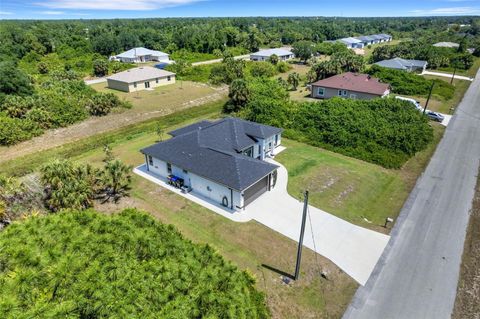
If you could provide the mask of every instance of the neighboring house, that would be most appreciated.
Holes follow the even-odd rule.
[[[459,43],[447,42],[439,42],[434,44],[433,45],[433,46],[438,47],[457,48],[459,47]]]
[[[152,50],[141,47],[137,48],[134,48],[115,56],[113,56],[109,59],[113,60],[128,63],[141,63],[153,61],[165,62],[169,62],[169,55],[166,53],[160,51]]]
[[[152,67],[144,66],[146,67],[138,67],[114,74],[111,76],[107,77],[107,81],[108,87],[114,89],[126,92],[132,92],[156,87],[175,83],[176,75],[174,73]]]
[[[280,48],[277,48],[273,49],[261,50],[257,52],[250,55],[250,60],[255,61],[267,61],[272,55],[276,55],[278,56],[280,61],[284,61],[289,60],[295,57],[293,53],[289,50]]]
[[[363,42],[361,40],[351,37],[347,37],[349,38],[344,38],[337,40],[340,42],[344,44],[349,48],[363,48],[364,46]]]
[[[389,42],[392,41],[392,36],[387,34],[376,34],[374,35],[361,36],[355,37],[351,37],[339,39],[336,41],[343,43],[349,48],[355,49],[358,48],[360,49],[365,47],[365,46],[377,44],[385,42]],[[327,41],[330,42],[332,41]]]
[[[358,36],[360,37],[356,37],[356,39],[360,40],[364,45],[365,46],[377,44],[379,43],[379,40],[376,38],[372,36]]]
[[[428,64],[428,62],[427,61],[417,60],[410,60],[399,58],[395,58],[393,59],[380,61],[375,63],[375,65],[376,65],[387,68],[392,69],[402,70],[410,72],[417,72],[417,71],[421,72],[425,71]]]
[[[194,193],[209,199],[234,211],[240,211],[265,192],[270,190],[275,186],[278,166],[269,163],[263,160],[272,155],[275,148],[280,145],[282,129],[234,118],[226,118],[216,121],[202,121],[171,132],[172,138],[140,150],[145,156],[147,170],[165,180],[181,178],[186,186]]]
[[[370,99],[387,96],[390,92],[390,85],[385,83],[381,83],[378,79],[366,74],[357,74],[349,72],[334,76],[312,83],[311,94],[312,98],[328,99],[334,97],[357,99]]]

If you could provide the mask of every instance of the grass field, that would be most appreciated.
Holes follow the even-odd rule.
[[[435,140],[427,149],[419,153],[407,162],[401,170],[391,170],[372,164],[301,143],[285,139],[281,141],[288,148],[276,157],[278,161],[285,165],[289,173],[288,191],[291,195],[300,199],[303,191],[309,189],[311,204],[337,216],[356,224],[379,231],[386,232],[382,226],[387,217],[397,217],[404,202],[415,184],[417,178],[423,171],[443,133],[444,128],[434,123]]]
[[[174,84],[158,87],[152,90],[145,90],[129,93],[107,88],[106,83],[93,84],[91,87],[100,92],[107,92],[116,94],[121,99],[130,102],[134,107],[130,110],[125,111],[128,112],[148,111],[166,109],[176,106],[187,101],[196,99],[215,92],[213,88],[205,85],[188,81],[178,81]]]
[[[428,109],[439,112],[447,114],[453,114],[456,108],[461,101],[471,82],[463,80],[458,80],[454,79],[453,84],[455,87],[455,91],[453,97],[450,99],[446,100],[439,96],[433,95],[429,102]],[[436,79],[444,81],[450,83],[450,79],[445,77],[432,76],[428,75],[424,75],[425,78],[430,79]],[[427,98],[420,96],[409,96],[419,101],[422,106],[424,106],[426,102]]]

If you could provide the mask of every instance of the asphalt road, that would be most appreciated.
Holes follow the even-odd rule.
[[[476,78],[465,95],[450,123],[443,138],[423,175],[418,181],[403,208],[392,232],[390,240],[366,285],[358,289],[352,302],[343,317],[345,319],[443,319],[450,318],[454,304],[465,237],[480,161],[480,70]]]

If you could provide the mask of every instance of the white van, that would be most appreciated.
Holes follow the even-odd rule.
[[[422,105],[421,107],[420,102],[415,100],[415,99],[404,97],[399,96],[395,96],[395,98],[401,100],[409,102],[413,104],[418,110],[422,110]]]

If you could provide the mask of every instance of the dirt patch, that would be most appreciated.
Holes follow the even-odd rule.
[[[452,319],[461,319],[465,318],[480,319],[480,177],[477,182],[476,195],[475,195],[465,242],[459,283],[455,305]]]

